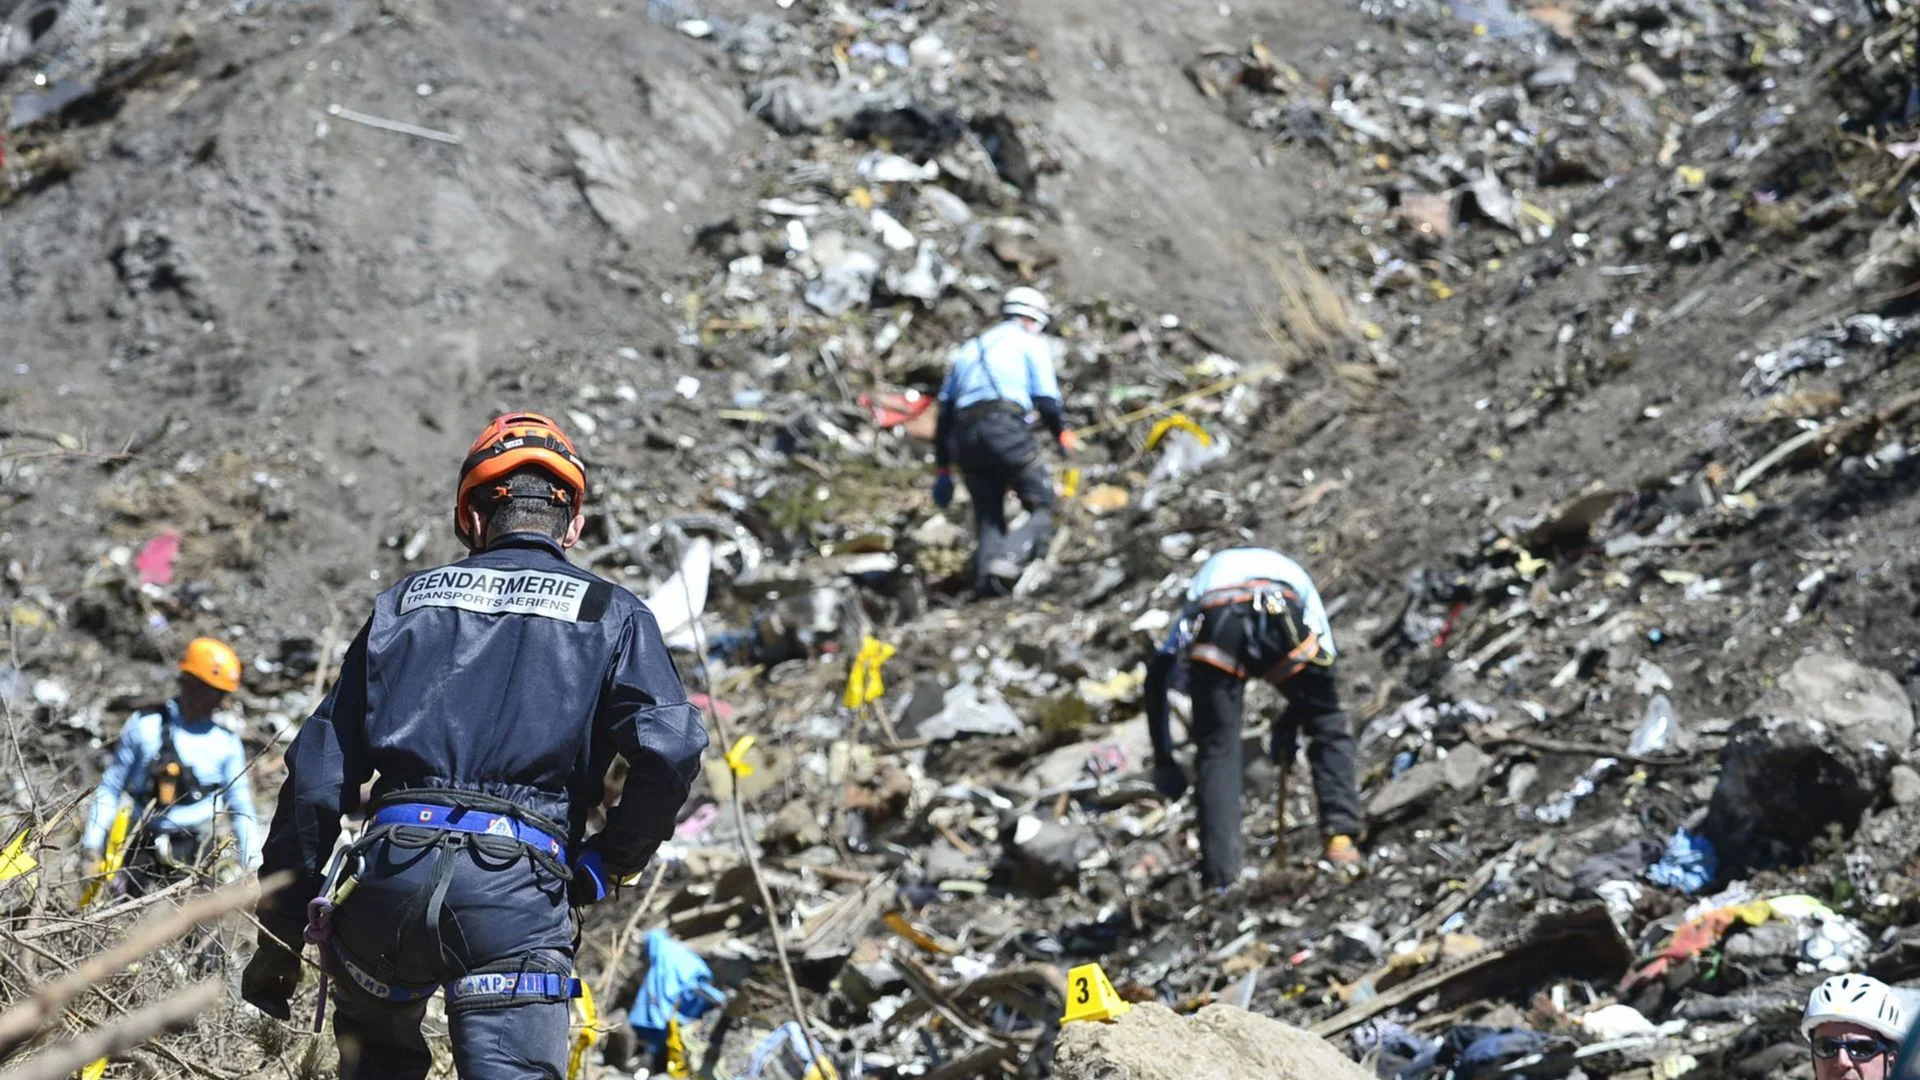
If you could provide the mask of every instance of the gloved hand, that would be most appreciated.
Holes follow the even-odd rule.
[[[573,876],[569,886],[569,900],[574,907],[589,906],[605,898],[611,890],[612,880],[603,866],[602,858],[598,850],[589,850],[578,858],[572,865]]]
[[[267,1015],[283,1021],[290,1020],[290,1000],[300,982],[302,965],[299,955],[268,934],[262,933],[256,951],[244,970],[241,981],[242,999]]]
[[[1185,771],[1176,763],[1171,761],[1159,761],[1153,766],[1152,777],[1155,788],[1164,798],[1177,799],[1187,791],[1189,784]]]
[[[1080,446],[1080,441],[1075,432],[1069,429],[1061,432],[1056,440],[1062,452],[1069,455],[1076,453]]]
[[[933,500],[937,508],[946,509],[952,501],[955,488],[954,480],[949,472],[943,469],[939,472],[932,489]]]

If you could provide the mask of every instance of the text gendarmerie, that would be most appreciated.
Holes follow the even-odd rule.
[[[398,614],[404,615],[423,607],[448,607],[486,614],[526,614],[577,622],[590,582],[567,575],[528,570],[498,571],[480,568],[449,567],[424,572],[411,579],[398,603]]]

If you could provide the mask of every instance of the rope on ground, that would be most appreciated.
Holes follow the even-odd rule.
[[[1267,364],[1231,377],[1087,427],[1075,429],[1077,436],[1088,437],[1124,427],[1143,419],[1178,408],[1190,402],[1219,394],[1240,385],[1281,373],[1277,365]]]
[[[737,773],[731,777],[730,792],[742,851],[767,913],[777,960],[783,974],[791,1010],[804,1035],[813,1061],[826,1062],[825,1049],[813,1032],[810,1017],[805,1008],[786,946],[781,914],[765,878],[753,840],[748,831],[744,802]],[[710,709],[700,710],[711,719],[724,745],[730,748],[736,744],[733,733],[716,702],[712,680],[708,669],[705,643],[691,589],[682,573],[680,579],[690,615],[689,627],[693,639],[702,687],[707,694]],[[676,534],[676,564],[684,564],[688,544],[684,537]]]

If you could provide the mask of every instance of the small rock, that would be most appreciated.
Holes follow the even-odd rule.
[[[1367,809],[1370,817],[1378,819],[1387,818],[1432,799],[1448,782],[1445,762],[1428,761],[1416,764],[1388,782],[1369,800]]]
[[[1889,782],[1889,791],[1892,801],[1897,805],[1906,806],[1920,803],[1920,772],[1905,764],[1896,766],[1890,771]]]
[[[1506,797],[1510,802],[1521,803],[1538,781],[1539,774],[1537,766],[1527,762],[1523,762],[1514,766],[1508,771]]]
[[[52,708],[64,707],[70,700],[70,694],[62,684],[52,679],[43,678],[34,683],[32,693],[35,703]]]
[[[1446,784],[1455,791],[1467,791],[1481,787],[1492,772],[1495,764],[1492,758],[1473,743],[1466,742],[1449,750],[1448,755],[1441,764]]]
[[[1454,198],[1450,195],[1439,195],[1424,193],[1408,193],[1401,196],[1398,210],[1400,218],[1415,232],[1423,236],[1439,239],[1445,239],[1451,232],[1454,213]]]
[[[802,850],[826,842],[826,835],[818,821],[815,811],[804,799],[794,799],[786,804],[764,828],[761,835],[762,840],[773,849],[790,852]]]
[[[575,127],[565,131],[565,138],[575,157],[575,166],[589,205],[608,227],[622,237],[632,237],[652,218],[648,201],[639,194],[642,172],[625,143],[585,128]]]
[[[1549,61],[1533,71],[1526,80],[1527,87],[1534,90],[1558,88],[1573,85],[1579,78],[1579,63],[1575,57],[1560,57]]]
[[[962,526],[941,514],[936,514],[907,534],[915,543],[923,547],[934,548],[949,548],[962,546],[968,540],[968,533]]]
[[[1649,67],[1641,62],[1635,62],[1628,65],[1624,70],[1626,77],[1651,97],[1661,97],[1667,94],[1667,83]]]

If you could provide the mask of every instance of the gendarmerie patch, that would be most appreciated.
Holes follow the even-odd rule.
[[[518,614],[539,616],[570,622],[597,619],[605,608],[605,599],[595,596],[595,583],[563,574],[531,570],[506,571],[467,567],[447,567],[421,573],[410,580],[398,603],[398,614],[403,615],[424,607],[450,607],[483,614]]]

